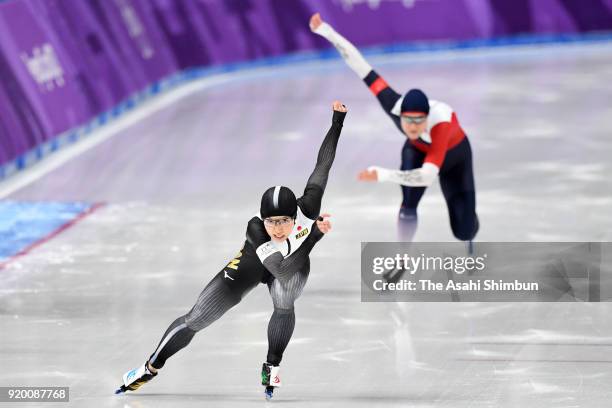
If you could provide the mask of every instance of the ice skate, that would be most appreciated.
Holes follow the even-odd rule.
[[[262,384],[266,387],[264,392],[267,400],[271,400],[273,396],[274,388],[279,387],[282,385],[279,374],[280,366],[274,366],[266,362],[262,365],[262,369],[261,376]]]
[[[129,371],[123,375],[123,383],[120,388],[115,391],[115,394],[121,394],[127,391],[135,391],[144,384],[154,378],[158,374],[149,370],[148,365],[148,361],[140,367]]]

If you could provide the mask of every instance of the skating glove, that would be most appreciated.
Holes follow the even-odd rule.
[[[265,243],[270,241],[270,237],[266,231],[263,221],[258,217],[253,217],[248,223],[246,233],[246,237],[248,242],[255,248],[257,248],[261,245]]]

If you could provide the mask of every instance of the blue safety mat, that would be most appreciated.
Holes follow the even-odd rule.
[[[29,202],[1,201],[0,206],[0,262],[15,255],[37,242],[44,239],[57,230],[91,208],[94,204],[83,202]]]

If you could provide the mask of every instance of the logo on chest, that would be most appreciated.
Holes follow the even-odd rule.
[[[295,235],[295,239],[299,239],[303,237],[309,233],[309,229],[307,228],[305,228],[297,234]]]

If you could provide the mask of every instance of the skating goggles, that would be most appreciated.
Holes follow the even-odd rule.
[[[284,217],[282,218],[273,219],[271,218],[266,218],[263,220],[265,225],[269,227],[276,226],[286,226],[290,224],[293,220],[293,218],[289,217]]]
[[[414,124],[420,124],[426,121],[427,120],[427,116],[426,115],[422,116],[410,116],[402,115],[401,118],[402,122],[409,124],[413,123]]]

